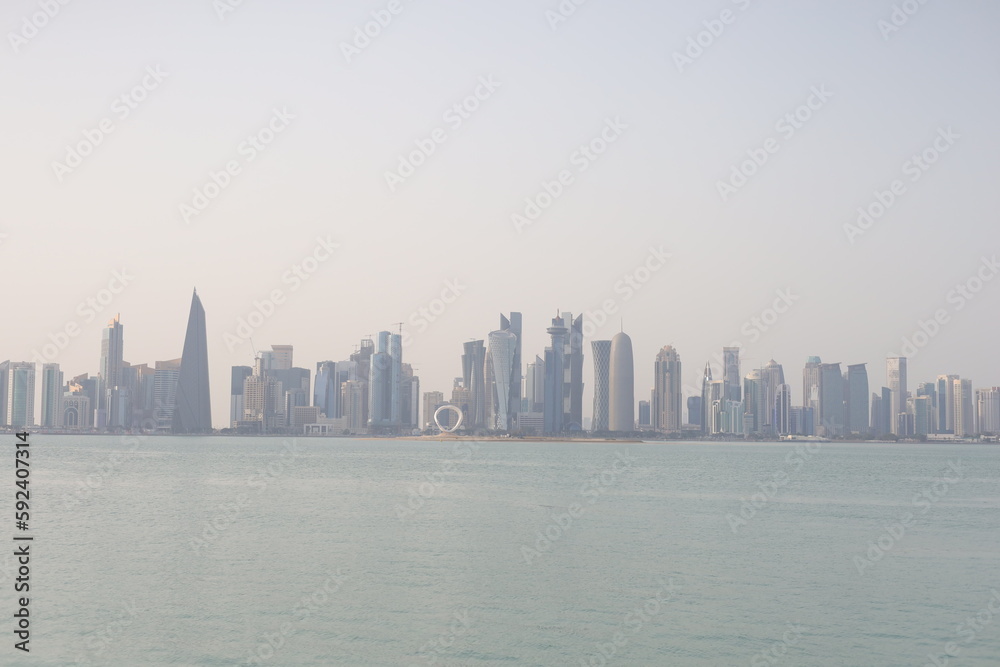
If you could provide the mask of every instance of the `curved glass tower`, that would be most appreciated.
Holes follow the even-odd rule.
[[[487,364],[490,365],[486,376],[492,378],[490,390],[492,404],[490,428],[502,431],[510,431],[514,405],[511,390],[514,378],[514,365],[518,341],[518,337],[510,331],[492,331],[488,336]]]

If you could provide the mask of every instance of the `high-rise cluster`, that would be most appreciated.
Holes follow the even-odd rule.
[[[359,434],[393,436],[437,429],[433,415],[445,404],[453,408],[440,415],[440,427],[454,428],[459,413],[467,431],[517,435],[628,434],[642,432],[659,437],[753,438],[770,439],[799,436],[834,438],[963,438],[1000,435],[1000,387],[974,388],[970,379],[945,374],[910,389],[906,356],[885,359],[885,386],[871,390],[867,363],[843,364],[809,356],[803,366],[801,401],[795,401],[781,364],[773,359],[743,375],[739,346],[724,347],[704,368],[700,391],[684,384],[681,354],[672,344],[661,347],[652,358],[653,383],[646,400],[636,400],[633,343],[623,330],[609,340],[590,340],[594,377],[592,409],[588,419],[583,410],[584,317],[558,311],[545,329],[550,344],[524,364],[522,313],[500,314],[498,328],[462,344],[460,371],[450,391],[420,392],[420,382],[411,365],[403,362],[403,332],[384,331],[361,340],[345,361],[318,361],[315,372],[294,365],[292,345],[276,345],[253,355],[253,365],[231,367],[228,431],[263,434]],[[125,325],[117,315],[101,331],[98,374],[66,378],[57,363],[41,364],[40,421],[36,421],[36,362],[0,362],[0,428],[42,427],[46,429],[189,434],[212,432],[206,314],[196,290],[192,296],[180,358],[133,365],[125,360]]]
[[[53,430],[118,432],[139,431],[151,433],[211,433],[207,346],[205,313],[196,291],[193,295],[181,359],[158,361],[152,369],[146,364],[131,364],[124,359],[124,326],[119,316],[115,316],[102,331],[98,374],[94,378],[87,374],[76,376],[64,382],[64,375],[58,363],[42,363],[41,412],[40,427]],[[34,426],[35,362],[0,362],[0,426],[20,428]]]

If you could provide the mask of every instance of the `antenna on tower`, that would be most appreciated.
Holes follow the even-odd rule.
[[[399,328],[399,335],[402,335],[402,330],[404,323],[405,322],[400,322],[396,323],[392,323],[394,324],[398,324]]]

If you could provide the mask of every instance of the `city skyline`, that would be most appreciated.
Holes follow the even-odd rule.
[[[193,433],[233,427],[254,404],[259,419],[267,409],[279,415],[285,428],[333,415],[352,419],[345,411],[350,393],[341,391],[346,381],[355,381],[364,399],[357,406],[357,427],[372,432],[403,432],[428,425],[427,393],[442,395],[438,404],[459,402],[469,428],[513,432],[534,429],[549,433],[594,430],[593,415],[607,415],[609,431],[624,432],[626,404],[630,405],[636,430],[644,425],[653,431],[676,435],[697,425],[703,435],[730,434],[846,436],[852,433],[873,436],[882,433],[905,437],[933,433],[950,433],[968,438],[999,419],[1000,415],[981,414],[980,401],[992,407],[998,387],[950,373],[910,384],[907,357],[886,357],[884,386],[869,381],[868,362],[844,364],[809,355],[803,365],[801,394],[786,379],[782,364],[772,359],[760,366],[745,365],[740,346],[728,346],[706,364],[700,389],[681,385],[681,353],[670,344],[652,354],[654,383],[649,389],[650,401],[637,401],[643,390],[636,382],[631,338],[622,330],[611,340],[586,340],[587,320],[568,312],[557,313],[546,331],[552,343],[527,366],[516,365],[523,355],[523,313],[500,314],[500,329],[462,345],[460,369],[449,398],[448,387],[422,387],[413,365],[402,357],[408,333],[401,322],[397,333],[386,331],[363,339],[348,362],[317,361],[304,367],[293,367],[293,344],[276,344],[255,354],[254,366],[232,366],[226,405],[230,415],[223,425],[211,422],[206,314],[196,289],[192,295],[181,358],[156,362],[155,369],[125,360],[124,325],[118,312],[102,331],[97,374],[84,382],[92,383],[93,404],[80,408],[77,392],[67,405],[77,416],[82,408],[94,411],[90,424],[100,430],[121,429],[123,424],[158,432]],[[54,383],[72,385],[89,373],[68,374],[60,365],[7,361],[0,365],[0,422],[14,423],[30,413],[35,423],[52,425],[57,394]],[[596,377],[607,385],[586,387],[581,372],[589,346]],[[156,403],[155,427],[139,426],[140,400]],[[690,414],[691,398],[700,399],[697,416]],[[544,393],[539,413],[537,387]],[[584,395],[589,399],[587,412],[582,406]],[[138,389],[145,378],[150,389]]]
[[[316,360],[403,320],[411,336],[405,354],[419,366],[425,386],[448,388],[453,341],[484,337],[496,327],[496,312],[517,309],[525,316],[524,359],[547,346],[543,323],[558,304],[592,322],[587,339],[611,339],[623,320],[638,352],[674,345],[684,358],[685,387],[699,387],[703,362],[739,341],[745,365],[820,356],[845,363],[907,355],[911,378],[935,378],[939,370],[972,378],[1000,377],[990,326],[1000,304],[992,166],[1000,141],[992,111],[997,105],[990,27],[1000,18],[1000,8],[986,3],[927,4],[898,31],[880,30],[893,5],[856,0],[809,8],[793,3],[724,3],[736,19],[719,36],[702,36],[719,8],[646,2],[588,3],[554,26],[542,6],[520,0],[462,11],[446,24],[454,6],[430,0],[408,7],[368,46],[349,58],[341,50],[377,9],[307,2],[292,9],[246,3],[220,19],[203,3],[87,12],[65,11],[9,56],[3,75],[20,102],[0,110],[7,127],[1,174],[10,192],[0,224],[0,257],[8,276],[30,276],[30,289],[7,290],[8,308],[26,322],[3,333],[4,358],[30,360],[48,344],[61,368],[93,368],[93,339],[117,311],[127,317],[131,359],[174,359],[182,353],[170,323],[189,306],[186,285],[197,284],[208,314],[214,424],[226,420],[224,381],[233,365],[252,365],[251,342],[294,340],[302,357]],[[158,30],[142,39],[121,41],[120,21],[140,17]],[[13,29],[38,8],[30,2],[7,4],[0,19]],[[636,361],[637,398],[653,385],[653,365]],[[55,242],[73,250],[73,261],[39,263]],[[85,153],[70,173],[53,171],[71,153]],[[593,387],[593,364],[583,364],[584,387]],[[409,173],[390,188],[385,173]],[[274,48],[260,52],[262,34]]]

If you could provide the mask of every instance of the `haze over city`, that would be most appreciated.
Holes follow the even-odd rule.
[[[238,326],[278,289],[285,300],[251,333],[254,345],[294,344],[297,366],[347,357],[362,337],[405,324],[405,361],[416,366],[423,391],[448,391],[461,370],[461,343],[494,330],[499,312],[522,311],[525,360],[543,352],[548,324],[557,310],[582,314],[594,327],[587,341],[628,331],[635,351],[636,400],[649,391],[656,351],[670,343],[684,359],[685,386],[699,387],[704,363],[738,342],[745,372],[775,357],[798,396],[801,369],[809,355],[849,364],[868,362],[873,390],[885,383],[883,363],[934,318],[941,324],[909,360],[910,386],[945,373],[971,378],[976,387],[1000,384],[1000,359],[991,354],[1000,289],[993,277],[998,246],[994,157],[998,149],[996,59],[991,40],[999,9],[990,3],[927,4],[891,31],[893,3],[728,3],[685,7],[592,1],[555,20],[558,3],[475,5],[407,1],[362,49],[357,35],[388,3],[266,5],[246,2],[229,12],[192,0],[157,7],[110,1],[62,6],[32,37],[21,20],[40,10],[35,2],[7,2],[0,23],[22,39],[8,40],[1,80],[19,103],[2,106],[5,206],[0,218],[0,260],[9,286],[2,358],[28,360],[73,322],[80,330],[54,358],[68,376],[98,372],[101,329],[120,312],[128,362],[147,363],[180,357],[192,286],[197,288],[206,309],[214,426],[227,426],[229,368],[253,362],[250,342],[239,337]],[[91,317],[85,305],[113,282],[124,288]],[[584,412],[589,415],[593,382],[589,342],[584,351]],[[777,303],[788,307],[774,319],[767,312]],[[436,314],[442,293],[456,297]]]

